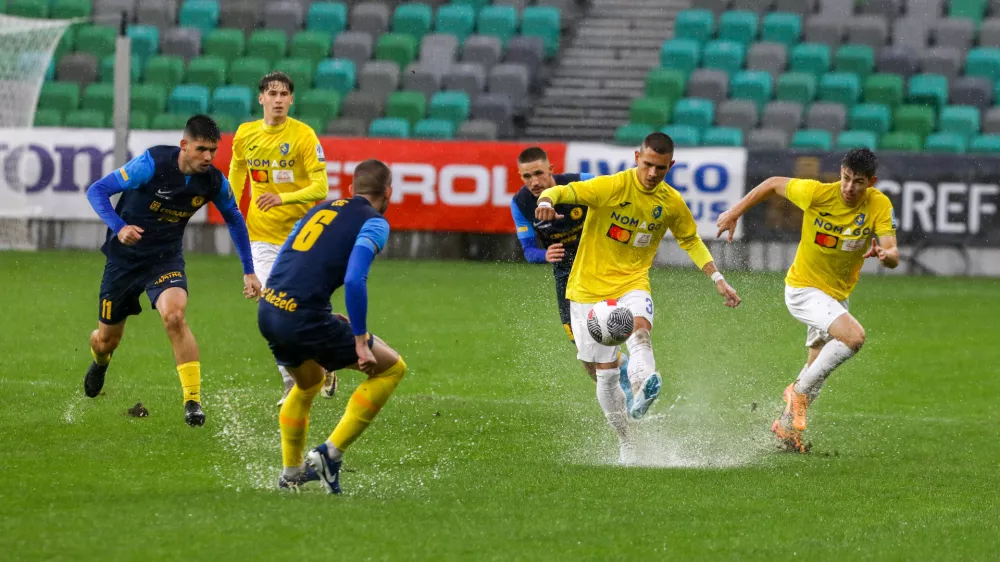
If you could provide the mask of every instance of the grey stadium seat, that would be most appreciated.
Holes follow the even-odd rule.
[[[456,134],[456,139],[461,140],[473,140],[488,141],[497,140],[498,136],[498,125],[492,121],[478,120],[469,120],[461,123]]]
[[[808,15],[816,12],[817,0],[776,0],[775,2],[774,11],[781,12],[797,13],[803,15]]]
[[[902,0],[867,0],[867,2],[860,4],[861,12],[863,14],[881,15],[889,20],[894,20],[900,16],[903,4]]]
[[[122,12],[126,12],[126,19],[129,23],[134,20],[136,15],[136,0],[96,0],[93,5],[93,15],[96,22],[105,25],[116,25],[119,21]]]
[[[812,105],[807,112],[806,122],[807,128],[825,130],[835,137],[845,128],[847,117],[847,113],[845,108],[842,104],[836,103],[819,102]]]
[[[539,37],[518,35],[508,41],[503,61],[507,63],[518,63],[523,64],[528,68],[532,83],[533,84],[537,82],[544,60],[544,41]]]
[[[802,123],[803,111],[803,105],[796,102],[782,101],[775,101],[769,103],[765,108],[760,124],[762,128],[782,131],[786,137],[790,137],[799,128]]]
[[[979,41],[980,46],[987,47],[1000,47],[1000,17],[993,17],[983,21],[980,28]],[[993,15],[1000,15],[996,11]]]
[[[368,123],[363,119],[347,117],[332,120],[327,124],[326,133],[330,135],[344,137],[361,137],[366,136],[368,128]]]
[[[987,110],[983,116],[983,134],[1000,134],[1000,107],[994,107]]]
[[[371,59],[373,47],[372,36],[366,32],[348,31],[336,36],[332,48],[333,58],[338,58],[351,60],[355,65],[355,67],[360,69],[365,63]]]
[[[908,16],[920,18],[930,22],[934,22],[941,18],[944,13],[944,7],[946,0],[908,0],[907,5],[907,12]]]
[[[876,51],[886,45],[888,34],[888,27],[885,20],[882,16],[872,15],[855,18],[854,22],[847,26],[847,42],[854,44],[863,44],[871,47]]]
[[[405,70],[403,74],[403,89],[409,91],[417,91],[423,93],[429,104],[432,95],[441,89],[441,75],[432,68],[424,66],[423,63],[411,63]]]
[[[842,0],[820,0],[819,12],[824,16],[839,18],[850,18],[854,13],[855,2]]]
[[[390,61],[368,61],[362,68],[358,75],[358,89],[362,91],[384,96],[391,92],[398,90],[400,82],[400,73],[398,65],[394,62]]]
[[[89,83],[97,81],[98,77],[98,61],[96,57],[89,53],[73,53],[64,56],[59,60],[56,69],[56,80],[80,83],[82,88]]]
[[[706,9],[712,11],[715,15],[717,17],[727,10],[729,5],[729,0],[692,0],[691,5],[691,9]]]
[[[950,18],[939,21],[932,26],[934,40],[934,44],[938,46],[953,47],[963,51],[968,50],[972,44],[975,31],[975,23],[971,20],[964,18]]]
[[[430,34],[424,36],[421,42],[420,55],[419,54],[421,64],[442,74],[454,63],[458,47],[458,43],[457,39],[454,35],[446,34]]]
[[[390,10],[387,4],[380,2],[363,2],[354,6],[350,12],[350,29],[356,31],[365,31],[375,36],[385,33],[388,29]]]
[[[220,27],[239,29],[243,30],[245,35],[249,36],[256,28],[260,18],[260,4],[253,2],[246,2],[244,3],[229,3],[225,4],[220,7]]]
[[[162,30],[176,26],[178,6],[177,0],[138,0],[136,6],[136,20],[138,24],[156,26]]]
[[[473,63],[460,63],[452,66],[443,76],[442,83],[442,89],[447,90],[457,90],[464,91],[472,100],[485,89],[486,82],[486,76],[481,66]]]
[[[200,30],[193,28],[172,28],[164,31],[160,40],[160,50],[162,54],[182,56],[189,63],[191,59],[200,55],[201,49],[201,35]]]
[[[365,131],[370,121],[381,116],[383,112],[385,101],[385,96],[362,91],[355,90],[350,92],[345,96],[341,105],[341,116],[348,117],[365,121]]]
[[[751,149],[766,150],[785,149],[788,145],[789,135],[782,130],[772,129],[756,129],[750,132],[747,147]]]
[[[514,133],[513,118],[514,112],[512,103],[508,96],[502,94],[486,93],[474,98],[471,107],[471,118],[487,120],[496,123],[499,138],[511,138]]]
[[[993,105],[994,97],[994,90],[992,81],[983,77],[961,77],[951,81],[949,89],[949,100],[952,105],[968,105],[977,107],[984,110]]]
[[[921,72],[944,75],[950,80],[954,80],[961,71],[963,55],[958,49],[946,47],[934,47],[921,52],[920,56],[921,60]]]
[[[304,21],[304,15],[303,6],[297,2],[293,1],[284,1],[282,2],[269,2],[264,6],[263,15],[263,20],[267,29],[279,29],[285,31],[290,40],[294,34],[302,29]]]
[[[504,63],[495,66],[489,73],[488,84],[489,93],[506,94],[510,99],[516,114],[523,114],[528,105],[529,98],[528,94],[530,83],[529,71],[524,65],[512,63]]]
[[[758,112],[756,104],[748,100],[728,100],[718,105],[716,112],[716,124],[723,127],[730,127],[739,129],[743,132],[744,136],[748,135],[751,130],[755,128],[758,122]]]
[[[905,47],[914,49],[918,51],[925,48],[929,41],[930,28],[932,21],[911,16],[907,16],[896,21],[893,31],[893,35],[892,44],[897,47]]]
[[[761,70],[770,73],[774,82],[784,72],[787,66],[787,49],[785,45],[779,43],[769,42],[760,42],[752,45],[748,51],[747,58],[747,68],[750,70]]]
[[[731,10],[742,10],[754,12],[762,14],[770,10],[773,5],[773,0],[732,0],[732,3],[730,7]]]
[[[876,68],[878,72],[883,72],[899,74],[907,78],[911,75],[918,72],[919,64],[919,57],[915,51],[907,48],[888,47],[884,49],[877,55]]]
[[[687,96],[694,98],[703,98],[712,100],[716,104],[720,103],[728,98],[729,75],[725,71],[709,69],[699,69],[692,73],[687,84]]]
[[[499,38],[495,36],[473,35],[468,37],[462,47],[462,52],[461,61],[468,63],[476,63],[481,65],[485,71],[489,72],[493,66],[499,63],[502,53],[502,46]]]
[[[830,46],[832,50],[838,49],[843,39],[844,19],[824,16],[815,16],[807,19],[804,26],[804,42],[825,44]]]

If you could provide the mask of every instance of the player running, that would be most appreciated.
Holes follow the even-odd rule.
[[[186,422],[192,426],[204,426],[205,416],[200,404],[200,367],[198,346],[185,320],[188,293],[182,248],[184,230],[191,217],[208,202],[213,202],[224,217],[243,266],[244,295],[256,299],[261,287],[254,271],[246,226],[226,177],[212,163],[220,137],[218,126],[208,116],[196,115],[187,121],[180,146],[154,146],[89,187],[87,194],[88,201],[109,228],[102,250],[107,259],[100,291],[99,326],[91,335],[90,346],[93,359],[85,377],[84,388],[87,396],[96,398],[102,389],[109,363],[122,338],[127,317],[141,313],[139,295],[145,290],[152,307],[159,312],[171,343],[182,387]],[[109,197],[123,193],[114,208]]]
[[[695,264],[715,282],[716,289],[729,307],[739,306],[740,298],[717,269],[709,251],[697,233],[697,226],[681,195],[663,180],[673,164],[674,143],[670,137],[662,133],[651,133],[635,153],[637,167],[612,175],[550,188],[541,193],[535,215],[538,220],[545,221],[562,218],[554,206],[565,204],[586,205],[588,212],[565,295],[570,300],[571,322],[580,359],[588,370],[596,375],[598,401],[619,439],[619,463],[632,464],[635,453],[628,418],[640,419],[659,395],[662,379],[656,370],[650,337],[654,315],[654,306],[650,292],[649,271],[660,243],[668,228]],[[634,399],[628,403],[619,382],[618,347],[601,345],[589,333],[586,326],[588,313],[595,303],[610,299],[630,309],[635,319],[634,331],[626,342],[631,358],[627,371]]]
[[[808,359],[795,381],[784,390],[785,412],[772,424],[772,430],[786,450],[806,452],[803,436],[808,405],[816,399],[827,377],[839,366],[860,350],[866,339],[865,330],[848,311],[848,298],[858,280],[861,267],[865,258],[876,257],[884,267],[895,268],[900,261],[895,234],[896,220],[889,198],[873,187],[877,181],[877,157],[870,149],[850,150],[841,160],[841,178],[839,182],[823,183],[813,180],[772,177],[760,184],[731,209],[718,217],[719,236],[728,231],[730,243],[739,219],[747,210],[777,192],[804,211],[800,241],[795,258],[785,278],[785,303],[792,316],[807,326]]]
[[[293,489],[312,480],[323,480],[330,493],[340,493],[339,473],[344,450],[361,435],[384,405],[406,372],[406,364],[397,353],[380,339],[369,334],[366,323],[368,300],[366,282],[371,263],[388,241],[389,226],[383,216],[391,196],[391,172],[385,164],[376,160],[366,160],[355,168],[350,198],[322,203],[308,212],[283,245],[259,304],[258,325],[278,364],[286,368],[295,382],[280,411],[283,469],[278,480],[278,488]],[[364,372],[368,377],[351,396],[343,416],[327,441],[311,450],[304,464],[303,453],[311,405],[322,384],[325,371],[335,371],[346,367]],[[345,303],[350,319],[331,312],[330,296],[342,285],[345,290]]]
[[[252,201],[247,214],[247,221],[255,270],[262,284],[266,287],[270,273],[281,246],[296,223],[317,202],[327,198],[329,190],[323,149],[314,131],[304,123],[288,116],[288,111],[294,100],[294,83],[285,73],[271,72],[259,81],[259,102],[263,109],[263,119],[245,123],[238,128],[233,140],[233,153],[228,177],[239,203],[249,171]],[[324,386],[323,396],[330,399],[336,391],[336,374],[330,373]],[[286,370],[279,366],[285,385],[284,395],[276,405],[281,405],[294,383]]]

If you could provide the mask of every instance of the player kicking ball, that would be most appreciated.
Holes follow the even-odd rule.
[[[283,245],[258,306],[258,325],[278,364],[286,368],[295,382],[280,410],[283,468],[278,480],[278,488],[294,490],[311,481],[322,480],[330,493],[340,494],[339,473],[344,452],[365,430],[388,400],[406,372],[406,364],[395,351],[378,338],[369,334],[366,325],[368,301],[366,281],[373,260],[384,248],[389,236],[389,226],[383,216],[391,196],[391,172],[385,164],[376,160],[366,160],[356,167],[351,188],[352,198],[325,202],[309,211]],[[303,453],[312,401],[322,386],[325,372],[344,368],[359,370],[369,376],[350,397],[344,414],[328,440],[311,450],[303,463]],[[332,312],[330,297],[342,285],[349,319]]]
[[[587,206],[588,213],[566,291],[570,304],[572,330],[576,337],[579,358],[596,377],[598,402],[619,439],[619,462],[626,465],[635,463],[635,450],[629,419],[641,419],[659,395],[662,379],[656,368],[650,337],[654,318],[654,306],[650,291],[649,271],[662,238],[669,229],[697,266],[712,279],[726,306],[737,307],[741,299],[717,269],[709,251],[697,233],[697,225],[681,195],[663,180],[673,164],[674,143],[670,137],[662,133],[653,133],[646,137],[640,149],[635,152],[636,167],[615,174],[547,189],[540,194],[535,216],[540,222],[563,218],[556,210],[556,205],[573,204]],[[618,348],[601,344],[593,338],[587,328],[587,316],[595,303],[611,299],[630,310],[634,318],[634,329],[626,344],[631,357],[627,370],[633,396],[630,404],[619,383]]]
[[[895,234],[896,220],[889,198],[873,187],[877,181],[877,157],[870,149],[853,149],[842,158],[840,181],[830,183],[782,177],[769,178],[751,191],[737,204],[718,218],[719,237],[728,231],[730,243],[739,219],[748,209],[776,193],[792,202],[804,212],[800,241],[794,261],[785,278],[785,303],[792,316],[807,326],[808,358],[797,379],[784,390],[785,412],[772,424],[772,430],[786,451],[807,452],[802,436],[807,426],[807,408],[817,397],[825,381],[834,370],[860,350],[866,339],[865,329],[848,311],[848,299],[858,280],[863,261],[874,256],[884,267],[895,268],[900,261]]]
[[[243,266],[244,293],[248,299],[259,296],[260,284],[254,272],[247,229],[227,179],[212,164],[220,137],[218,126],[208,116],[196,115],[187,121],[180,146],[154,146],[88,188],[87,199],[109,229],[102,251],[107,257],[100,293],[99,326],[91,335],[90,346],[93,359],[83,383],[86,395],[93,398],[101,393],[110,361],[123,336],[127,317],[141,313],[139,295],[145,291],[153,308],[159,312],[171,343],[182,387],[186,423],[192,426],[204,426],[205,416],[200,403],[201,368],[197,343],[185,320],[188,295],[182,246],[184,230],[191,217],[208,202],[213,202],[223,215]],[[122,193],[116,207],[111,205],[110,196]]]

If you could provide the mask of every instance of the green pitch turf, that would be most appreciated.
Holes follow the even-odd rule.
[[[280,464],[276,401],[282,385],[256,326],[255,306],[243,300],[236,258],[189,256],[190,324],[201,346],[206,427],[186,427],[171,350],[155,311],[132,318],[111,367],[103,396],[87,400],[82,391],[89,333],[97,325],[97,293],[104,260],[96,253],[0,253],[0,551],[4,560],[465,559],[659,560],[664,559],[996,560],[1000,555],[997,412],[1000,393],[998,326],[1000,284],[993,280],[865,277],[850,304],[870,336],[864,351],[834,374],[810,415],[811,455],[774,453],[769,427],[781,405],[780,394],[804,362],[804,330],[784,309],[780,274],[728,274],[745,301],[737,311],[725,309],[710,282],[695,271],[656,270],[652,276],[657,310],[654,347],[666,390],[639,428],[646,468],[615,467],[616,441],[604,423],[590,383],[557,321],[550,271],[545,266],[378,261],[370,278],[370,327],[405,356],[411,371],[373,426],[347,453],[341,498],[314,492],[283,496],[272,489]],[[344,372],[338,397],[314,404],[309,444],[324,441],[360,376]],[[141,400],[151,417],[136,420],[123,414]]]

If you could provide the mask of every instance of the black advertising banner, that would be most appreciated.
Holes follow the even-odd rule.
[[[878,153],[879,163],[877,188],[891,198],[898,223],[897,237],[900,243],[913,246],[950,245],[1000,247],[1000,158],[979,156],[915,153]],[[838,181],[842,153],[759,151],[749,151],[747,163],[747,191],[772,175],[814,179],[826,182]],[[797,241],[801,226],[802,212],[792,204],[780,198],[774,198],[747,213],[744,240]]]

